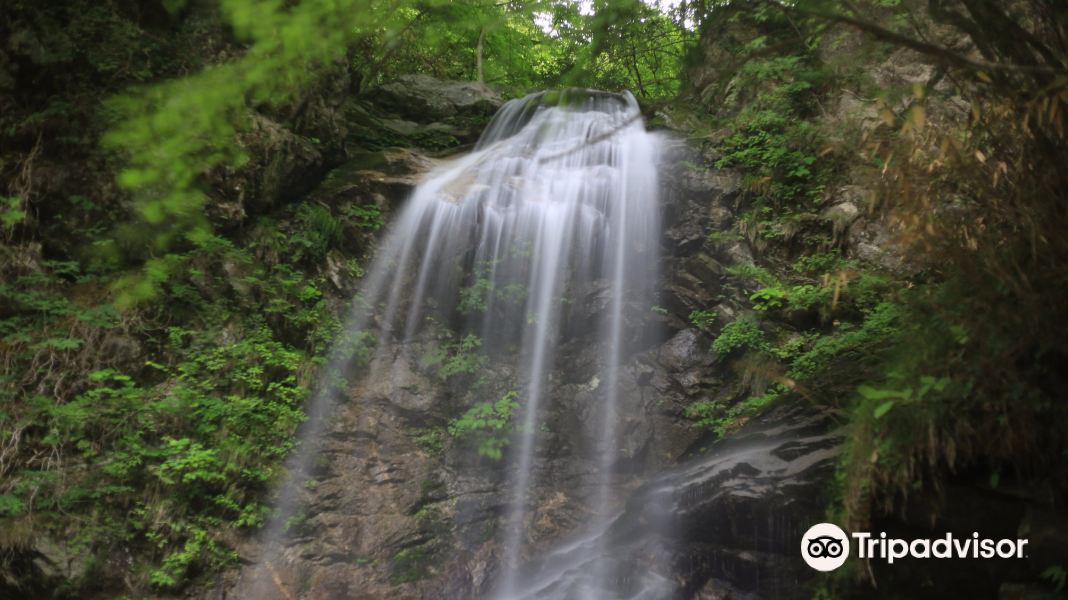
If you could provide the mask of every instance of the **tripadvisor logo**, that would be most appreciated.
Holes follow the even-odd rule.
[[[948,532],[940,538],[907,540],[887,537],[885,532],[875,536],[868,532],[854,532],[851,537],[855,540],[858,559],[883,559],[890,565],[900,558],[1026,558],[1025,546],[1029,543],[1027,539],[1001,539],[981,538],[976,531],[971,537],[959,538]],[[802,557],[809,566],[820,571],[831,571],[841,566],[850,554],[849,536],[838,526],[828,523],[821,523],[811,527],[804,535],[801,542]]]
[[[811,527],[803,536],[801,545],[802,557],[809,566],[820,571],[831,571],[841,566],[849,556],[849,540],[844,531],[836,525],[828,523],[821,523]]]

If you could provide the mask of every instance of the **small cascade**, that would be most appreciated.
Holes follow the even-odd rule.
[[[654,305],[660,233],[657,170],[660,140],[645,130],[636,101],[629,93],[615,94],[585,90],[537,93],[508,103],[496,114],[473,153],[440,165],[420,184],[388,231],[353,306],[344,337],[331,359],[331,377],[352,361],[353,348],[373,346],[365,354],[406,347],[436,324],[480,339],[483,351],[514,363],[519,405],[514,436],[504,451],[508,505],[498,532],[499,577],[492,595],[503,600],[520,596],[518,573],[529,557],[527,524],[531,500],[538,487],[537,459],[539,446],[559,344],[579,329],[596,334],[601,351],[595,411],[600,427],[589,444],[598,473],[589,511],[589,540],[576,548],[591,558],[603,554],[601,535],[621,509],[613,493],[620,434],[617,400],[620,367],[636,349],[637,334],[627,327],[626,307]],[[305,479],[334,393],[324,388],[314,399],[301,448],[289,465],[295,482]],[[286,519],[297,511],[298,492],[282,490],[276,516],[266,532],[268,549],[279,547]],[[580,314],[570,300],[575,289],[603,288],[606,299],[593,320]],[[598,561],[594,579],[619,578],[606,561]],[[270,561],[278,557],[267,552],[260,579],[270,579]],[[390,373],[371,372],[366,377],[391,377]]]

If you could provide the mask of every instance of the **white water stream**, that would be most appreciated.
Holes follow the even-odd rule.
[[[620,367],[634,349],[628,347],[624,310],[627,303],[652,307],[657,279],[659,220],[657,169],[660,141],[646,131],[632,95],[574,90],[568,92],[535,94],[506,104],[488,127],[474,152],[439,167],[418,187],[388,231],[354,303],[346,331],[369,333],[382,347],[415,339],[431,319],[482,338],[482,348],[499,356],[513,356],[519,380],[515,435],[505,452],[509,506],[499,530],[500,576],[492,596],[501,600],[528,596],[518,572],[528,557],[527,513],[538,488],[537,463],[541,425],[549,405],[560,340],[574,324],[595,331],[603,352],[595,410],[600,426],[591,446],[596,449],[597,486],[591,502],[590,539],[567,552],[573,559],[595,565],[572,585],[558,585],[551,598],[595,598],[602,582],[619,577],[605,561],[590,561],[601,552],[598,533],[619,512],[612,491],[619,445],[618,383]],[[297,478],[308,469],[332,402],[326,389],[313,400],[301,450],[288,465]],[[605,287],[609,299],[594,323],[579,323],[568,294],[577,286],[598,282]],[[267,548],[279,545],[288,516],[296,513],[299,493],[282,490],[277,514],[265,533]],[[353,357],[343,342],[331,357],[332,371],[339,371]],[[479,310],[461,310],[461,303],[477,306]],[[371,373],[368,377],[389,377],[388,373]],[[269,552],[262,561],[266,568],[272,558]]]

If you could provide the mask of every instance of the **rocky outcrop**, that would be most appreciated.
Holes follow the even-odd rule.
[[[403,145],[441,152],[476,142],[483,127],[504,101],[495,90],[482,83],[440,80],[426,75],[403,75],[396,80],[382,85],[347,104],[345,110],[350,145]]]
[[[342,182],[377,183],[377,193],[387,198],[402,199],[415,182],[408,174],[425,172],[427,159],[400,146],[438,152],[476,141],[482,126],[503,103],[499,95],[486,85],[473,82],[443,81],[424,75],[407,75],[357,98],[348,94],[348,73],[333,80],[328,80],[306,98],[296,117],[250,112],[248,127],[239,135],[240,146],[249,159],[239,168],[219,169],[209,174],[207,183],[212,197],[207,214],[220,229],[230,229],[245,223],[250,215],[264,214],[306,196],[330,175],[325,187]]]
[[[799,406],[784,406],[757,417],[740,430],[711,448],[706,454],[658,483],[674,490],[673,505],[668,509],[682,538],[677,545],[677,560],[684,560],[687,590],[713,589],[723,581],[735,588],[774,598],[807,597],[809,593],[802,584],[814,574],[801,564],[797,544],[806,529],[821,519],[828,501],[837,450],[842,438],[830,416]]]
[[[606,530],[563,547],[570,548],[532,564],[522,578],[529,598],[582,581],[585,589],[594,589],[598,598],[729,598],[749,597],[800,598],[812,595],[806,584],[814,573],[802,564],[797,546],[803,532],[821,518],[841,436],[828,416],[795,406],[774,410],[754,420],[737,433],[707,449],[704,453],[648,481],[628,499],[625,509]],[[588,545],[605,549],[596,558],[583,562]],[[598,580],[594,573],[616,573]]]
[[[397,81],[385,84],[377,88],[371,95],[377,103],[395,113],[419,122],[435,121],[460,115],[465,116],[492,116],[503,102],[499,95],[483,83],[466,81],[450,81],[440,80],[427,75],[414,74],[399,77]]]
[[[214,199],[209,205],[209,216],[223,229],[242,223],[249,214],[265,214],[287,200],[292,201],[314,188],[337,158],[328,156],[308,138],[301,135],[261,114],[253,113],[250,117],[251,126],[240,137],[243,148],[250,160],[240,168],[219,170],[210,176]]]
[[[713,310],[722,317],[713,327],[713,332],[749,307],[746,295],[734,289],[726,289],[728,282],[726,268],[731,265],[752,264],[754,260],[751,250],[739,235],[716,240],[710,234],[732,232],[741,197],[741,176],[732,170],[718,170],[705,167],[705,160],[695,148],[683,143],[673,143],[668,149],[662,174],[665,201],[663,246],[665,251],[665,287],[660,301],[667,312],[664,320],[669,327],[678,330],[689,326],[688,314],[696,310]]]

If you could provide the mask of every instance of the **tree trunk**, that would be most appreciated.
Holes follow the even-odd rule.
[[[486,32],[486,28],[483,24],[481,28],[476,48],[476,73],[477,81],[484,84],[483,55],[484,43]]]

